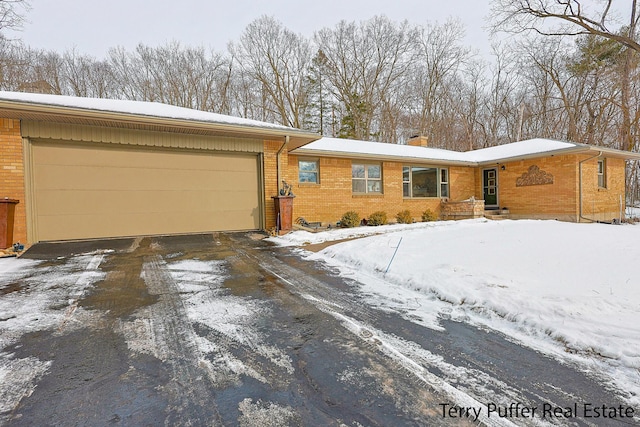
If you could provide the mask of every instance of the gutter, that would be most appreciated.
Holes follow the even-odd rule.
[[[591,222],[597,222],[594,220],[583,216],[583,196],[582,191],[583,193],[582,174],[582,164],[585,162],[601,156],[603,152],[599,151],[597,155],[590,157],[579,162],[579,214],[578,223],[580,219],[584,219]]]
[[[277,190],[276,196],[280,195],[281,183],[282,183],[281,174],[281,154],[289,142],[290,137],[287,135],[284,137],[284,141],[282,145],[276,154],[276,160]]]

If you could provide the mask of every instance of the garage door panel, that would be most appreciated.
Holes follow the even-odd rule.
[[[241,210],[255,202],[255,192],[227,191],[219,192],[215,195],[204,191],[155,191],[151,192],[91,191],[37,191],[38,209],[42,215],[76,215],[80,213],[88,215],[106,214],[112,216],[116,216],[121,212],[141,213],[166,212],[190,213],[199,211],[215,213],[233,210]]]
[[[259,229],[261,224],[261,214],[259,198],[259,180],[257,156],[252,154],[229,154],[138,150],[43,144],[33,144],[34,192],[38,240],[58,240],[156,234],[167,234],[230,230]]]
[[[212,156],[210,152],[184,152],[177,158],[175,150],[167,150],[147,151],[109,147],[94,147],[82,150],[75,146],[62,146],[62,144],[37,144],[37,152],[34,152],[34,161],[40,165],[60,165],[71,166],[84,165],[92,167],[112,167],[117,164],[119,167],[136,169],[142,167],[147,168],[168,170],[172,169],[207,170],[214,169],[232,171],[242,167],[254,155],[240,156],[233,154],[219,154]],[[66,150],[64,156],[59,155],[61,149]],[[127,152],[126,156],[122,156],[123,151]]]
[[[60,173],[62,165],[42,165],[36,171],[35,180],[40,183],[40,190],[117,190],[124,191],[129,190],[134,186],[136,190],[144,190],[148,191],[160,188],[168,190],[183,190],[187,188],[197,188],[218,191],[231,186],[235,188],[248,188],[252,190],[256,187],[257,171],[229,171],[161,169],[105,167],[73,166],[64,166],[64,174]],[[246,169],[252,166],[245,164],[239,164]],[[73,176],[74,180],[70,182],[68,177]]]

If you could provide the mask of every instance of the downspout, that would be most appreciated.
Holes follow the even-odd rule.
[[[287,135],[284,142],[276,154],[276,159],[277,181],[277,192],[276,196],[280,195],[281,183],[282,183],[281,174],[281,167],[280,156],[283,151],[289,142],[290,137]]]
[[[578,223],[580,219],[584,219],[591,222],[597,222],[594,220],[583,216],[583,195],[582,172],[582,164],[585,162],[601,156],[603,151],[599,151],[597,155],[591,157],[583,160],[579,162],[579,216]]]

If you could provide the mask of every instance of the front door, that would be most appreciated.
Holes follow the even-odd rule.
[[[486,208],[499,208],[498,199],[498,191],[497,172],[497,168],[487,169],[483,170],[483,194]]]

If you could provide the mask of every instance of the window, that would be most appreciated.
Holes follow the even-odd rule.
[[[606,188],[606,164],[605,159],[599,159],[597,165],[598,186],[602,188]]]
[[[441,191],[440,193],[440,197],[449,197],[449,190],[448,169],[440,169],[440,187]]]
[[[353,193],[360,193],[364,194],[371,193],[382,193],[382,166],[379,164],[354,164],[352,166],[352,189]]]
[[[319,160],[299,160],[299,183],[312,183],[319,184]]]
[[[408,198],[433,197],[449,197],[449,192],[448,169],[444,168],[417,166],[403,166],[403,196]]]

